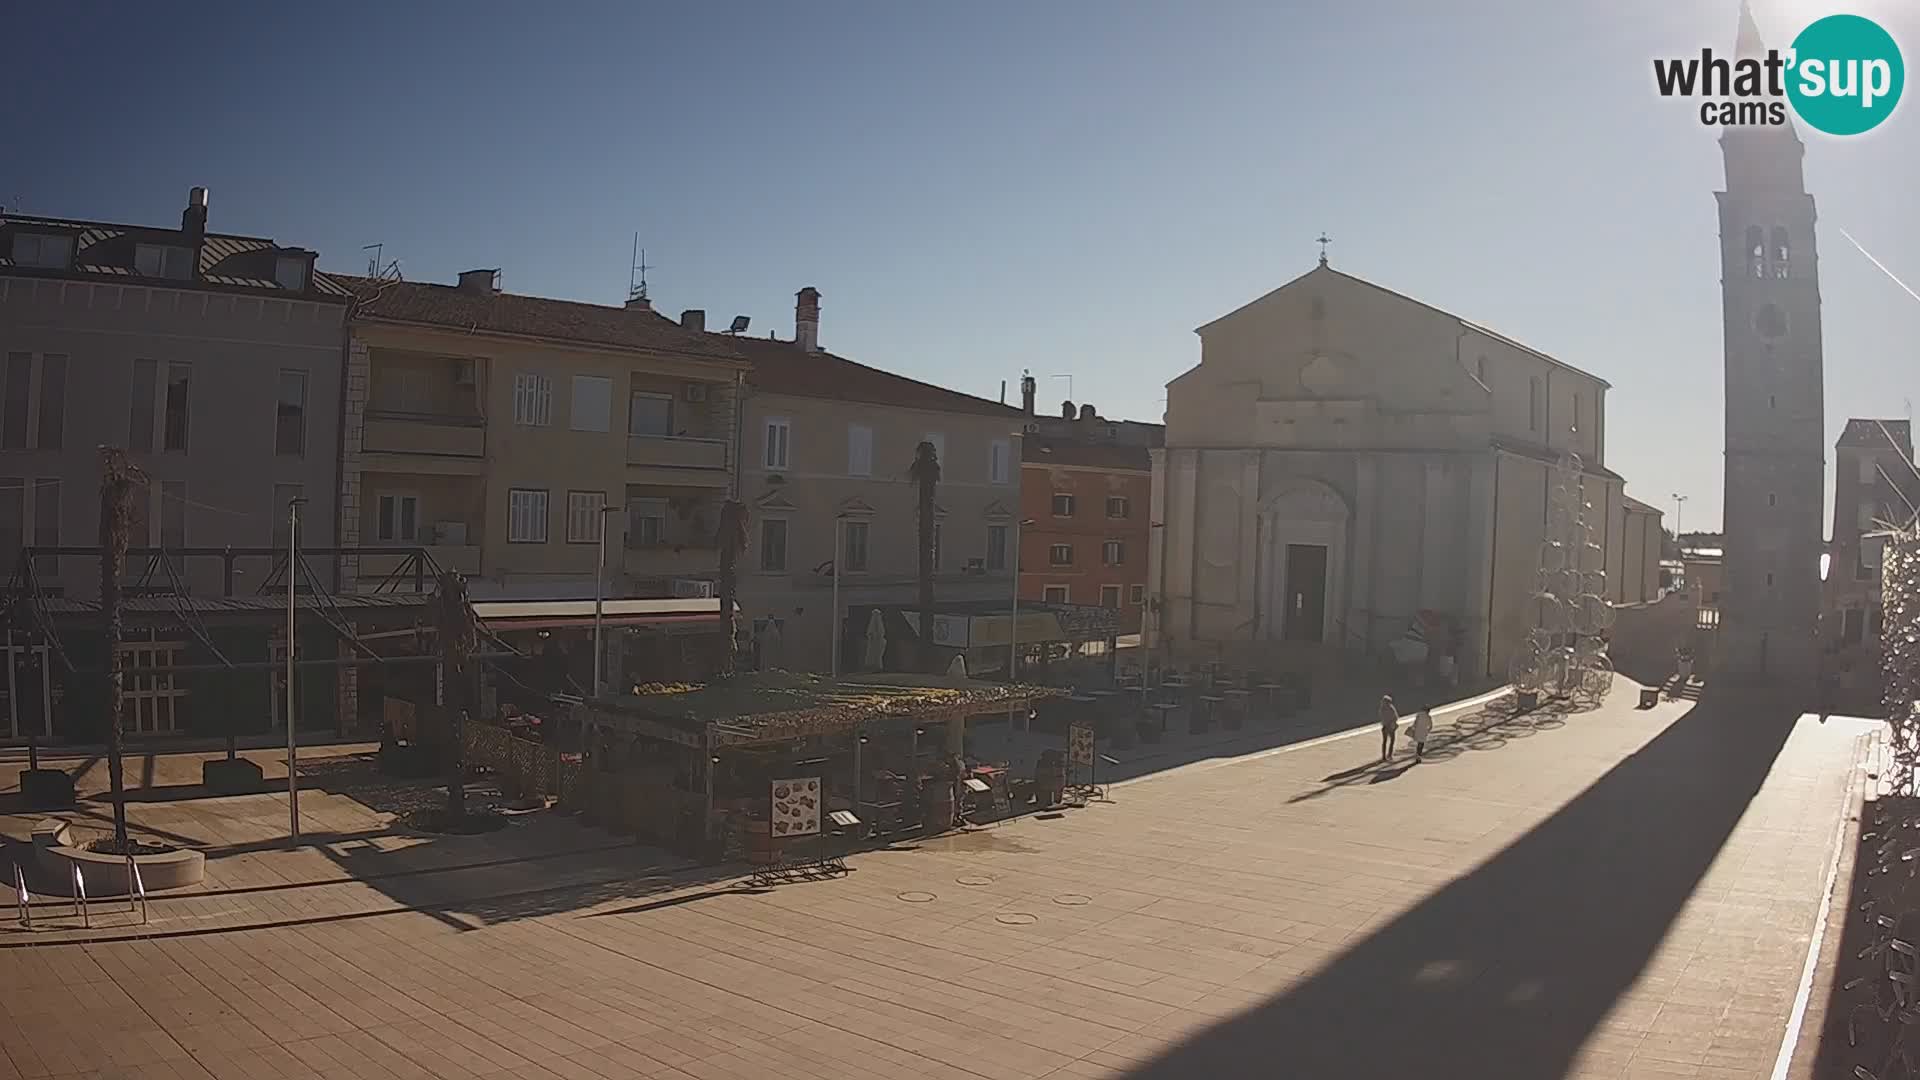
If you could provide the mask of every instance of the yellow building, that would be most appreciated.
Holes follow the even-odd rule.
[[[360,279],[348,358],[340,529],[343,544],[427,549],[439,567],[464,571],[476,599],[592,598],[604,522],[608,596],[668,596],[702,591],[690,578],[710,578],[718,564],[714,543],[720,504],[735,489],[739,394],[746,363],[724,338],[680,326],[638,299],[621,308],[502,293],[494,270],[464,272],[458,285]],[[412,567],[398,554],[392,558],[361,556],[344,570],[352,584],[365,591]]]

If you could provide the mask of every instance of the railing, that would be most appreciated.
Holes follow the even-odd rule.
[[[26,885],[23,869],[17,861],[14,865],[18,920],[23,928],[32,930],[31,906],[31,897]]]
[[[129,913],[135,910],[139,910],[141,925],[149,923],[147,895],[137,861],[130,852],[126,857],[129,906]]]
[[[82,919],[84,927],[90,928],[90,913],[83,872],[78,862],[71,864],[73,895],[75,902],[75,914]]]
[[[365,413],[362,440],[362,450],[371,453],[410,453],[442,456],[479,458],[484,455],[485,433],[485,418],[370,409]]]
[[[728,466],[728,444],[725,440],[676,436],[628,435],[627,459],[628,465],[725,471]]]

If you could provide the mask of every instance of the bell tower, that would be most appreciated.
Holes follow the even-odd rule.
[[[1802,142],[1789,124],[1727,128],[1720,139],[1725,168],[1725,190],[1717,194],[1721,237],[1725,371],[1724,581],[1715,674],[1733,685],[1774,685],[1793,695],[1811,692],[1816,674],[1825,465],[1822,336],[1813,197],[1805,191]],[[1740,57],[1765,55],[1751,12],[1742,4],[1738,42]]]

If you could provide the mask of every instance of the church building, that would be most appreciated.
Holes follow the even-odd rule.
[[[1635,581],[1624,594],[1614,585],[1632,551],[1658,546],[1659,512],[1625,497],[1623,478],[1606,468],[1606,380],[1471,322],[1331,267],[1323,256],[1317,269],[1200,328],[1201,363],[1169,383],[1165,448],[1154,451],[1153,493],[1156,521],[1149,573],[1149,644],[1177,659],[1227,656],[1258,664],[1281,653],[1382,652],[1419,623],[1435,655],[1452,655],[1462,676],[1503,675],[1533,625],[1533,606],[1556,469],[1568,450],[1579,456],[1578,489],[1609,576],[1606,599],[1638,598],[1648,591]]]

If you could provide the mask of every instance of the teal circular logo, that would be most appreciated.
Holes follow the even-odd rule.
[[[1896,109],[1904,86],[1904,64],[1897,44],[1888,32],[1869,18],[1844,14],[1825,17],[1809,25],[1793,42],[1791,66],[1786,89],[1795,111],[1805,123],[1829,135],[1859,135],[1878,126]]]

